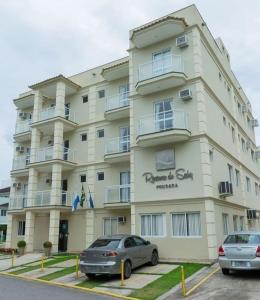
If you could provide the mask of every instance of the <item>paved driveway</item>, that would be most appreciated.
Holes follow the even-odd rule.
[[[210,299],[215,300],[223,299],[234,300],[243,300],[260,299],[260,272],[244,272],[234,273],[228,276],[223,275],[221,271],[219,271],[204,284],[200,287],[192,294],[184,299],[206,300]],[[174,299],[172,296],[167,299]]]

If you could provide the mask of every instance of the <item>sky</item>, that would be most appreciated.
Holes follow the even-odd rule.
[[[4,185],[10,176],[13,152],[13,136],[15,124],[16,110],[12,100],[21,93],[27,91],[29,85],[59,74],[69,76],[127,55],[129,30],[157,18],[194,3],[198,8],[214,37],[221,37],[230,54],[232,68],[251,102],[254,116],[260,120],[260,36],[259,32],[260,24],[260,0],[198,0],[95,0],[0,0],[0,187]],[[257,144],[260,144],[260,129],[256,128],[256,134]]]

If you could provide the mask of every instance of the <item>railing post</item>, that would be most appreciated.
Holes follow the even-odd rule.
[[[184,268],[185,267],[181,266],[181,284],[182,292],[183,296],[186,296],[186,288],[185,277]]]
[[[121,286],[122,286],[126,285],[124,283],[124,260],[121,260],[121,267],[120,265],[121,269]]]

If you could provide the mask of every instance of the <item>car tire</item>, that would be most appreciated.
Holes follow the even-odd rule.
[[[158,264],[159,259],[158,252],[155,250],[153,250],[151,259],[150,264],[152,266],[154,266]]]
[[[96,274],[90,273],[88,273],[84,274],[90,279],[94,279],[96,276]]]
[[[230,274],[230,270],[225,268],[222,268],[222,273],[225,275],[229,275]]]
[[[127,279],[131,277],[132,270],[132,266],[130,261],[128,259],[124,264],[124,278]]]

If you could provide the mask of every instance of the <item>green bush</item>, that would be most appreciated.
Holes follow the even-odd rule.
[[[20,240],[19,242],[18,240],[17,247],[20,248],[25,248],[26,246],[26,242],[24,240]]]
[[[52,243],[50,241],[46,241],[43,243],[43,247],[46,248],[52,248]]]

